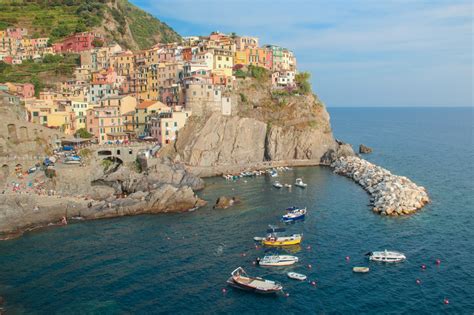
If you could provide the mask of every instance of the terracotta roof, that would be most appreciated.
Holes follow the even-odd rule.
[[[156,103],[159,103],[156,101],[144,101],[138,105],[137,108],[139,109],[143,109],[147,108]]]

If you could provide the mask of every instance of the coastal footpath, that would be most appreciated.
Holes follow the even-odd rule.
[[[394,216],[408,215],[413,213],[420,209],[430,201],[429,197],[424,187],[418,186],[406,177],[394,175],[389,171],[356,156],[338,157],[331,165],[335,173],[348,177],[352,179],[361,186],[372,196],[371,203],[373,212],[383,215]]]

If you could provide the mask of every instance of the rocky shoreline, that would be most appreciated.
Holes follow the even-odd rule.
[[[410,215],[420,209],[430,201],[428,194],[424,187],[418,186],[406,177],[394,175],[389,171],[381,167],[355,156],[349,156],[347,157],[338,157],[331,165],[335,173],[348,177],[352,179],[366,190],[371,196],[371,204],[373,212],[383,215],[392,216]]]

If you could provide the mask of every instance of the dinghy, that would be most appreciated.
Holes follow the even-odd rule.
[[[306,275],[294,272],[288,272],[287,275],[289,278],[301,281],[303,281],[307,279],[307,276]]]
[[[367,267],[353,267],[353,272],[358,273],[366,273],[370,271],[371,270]]]
[[[227,283],[232,286],[239,289],[252,291],[257,293],[266,294],[274,294],[283,291],[283,286],[279,283],[274,281],[268,280],[258,277],[249,277],[242,267],[239,267],[231,273],[231,277],[227,281]]]

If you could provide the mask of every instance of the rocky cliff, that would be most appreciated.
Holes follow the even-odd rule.
[[[305,162],[314,165],[321,163],[321,158],[325,156],[324,164],[330,164],[334,157],[326,154],[331,151],[338,156],[342,144],[335,140],[331,131],[329,115],[321,101],[313,94],[300,95],[296,94],[276,95],[272,92],[268,81],[260,81],[248,78],[237,82],[237,87],[233,92],[233,99],[237,99],[238,103],[234,108],[234,113],[230,116],[224,116],[217,112],[205,115],[191,117],[185,127],[179,132],[177,140],[173,147],[165,148],[161,154],[166,156],[170,156],[176,161],[184,162],[193,171],[202,176],[210,176],[241,169],[258,167],[264,164],[279,163],[289,165],[295,165]]]
[[[169,161],[155,159],[147,170],[139,172],[134,164],[126,165],[120,165],[112,172],[106,171],[98,161],[93,161],[82,167],[56,165],[57,176],[53,178],[47,178],[41,171],[17,179],[15,174],[11,174],[6,180],[7,184],[3,192],[0,196],[0,239],[7,239],[13,236],[21,235],[25,231],[58,223],[62,217],[84,219],[93,219],[149,213],[188,211],[204,205],[206,203],[197,197],[193,190],[201,189],[205,186],[202,180],[186,171],[182,165],[170,163]],[[19,190],[12,189],[18,184]],[[31,187],[27,182],[34,183]]]

